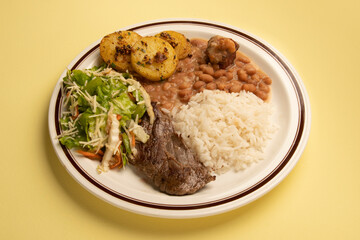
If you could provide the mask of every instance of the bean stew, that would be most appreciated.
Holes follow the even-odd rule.
[[[193,95],[206,89],[211,90],[220,90],[228,92],[239,92],[243,90],[251,92],[266,102],[270,98],[272,80],[262,71],[245,55],[239,51],[234,52],[232,63],[225,68],[221,68],[221,63],[210,61],[207,53],[208,45],[208,41],[203,39],[191,39],[192,51],[189,56],[179,61],[175,72],[171,77],[166,80],[155,82],[143,80],[143,86],[149,94],[153,102],[158,102],[161,108],[169,110],[178,105],[187,103]],[[229,48],[229,42],[223,41],[228,46],[222,46],[220,42],[217,48],[223,50]]]

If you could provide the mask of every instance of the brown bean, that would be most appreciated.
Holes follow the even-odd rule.
[[[199,92],[203,92],[205,89],[205,87],[201,87],[198,91]]]
[[[229,84],[236,85],[241,85],[241,82],[237,80],[234,79],[229,81],[231,83]]]
[[[263,72],[260,70],[261,71],[257,71],[258,76],[259,74],[260,79],[263,79],[268,76]]]
[[[181,98],[181,101],[185,103],[187,103],[190,99],[192,96],[193,95],[189,94]]]
[[[252,75],[256,73],[256,68],[251,64],[247,64],[244,66],[244,70],[248,73],[246,74]]]
[[[213,76],[212,76],[208,74],[201,74],[200,76],[199,74],[199,78],[202,82],[203,81],[207,83],[212,82],[214,80]]]
[[[183,89],[185,90],[180,90],[178,93],[179,97],[184,98],[185,96],[190,95],[192,94],[192,90],[188,89]]]
[[[202,74],[204,73],[201,71],[196,71],[193,73],[197,76],[201,75]]]
[[[220,66],[218,64],[214,64],[213,66],[212,64],[213,69],[216,71],[220,69]]]
[[[245,64],[243,62],[239,61],[235,61],[236,66],[237,66],[241,68],[243,68]]]
[[[248,76],[245,70],[241,69],[240,68],[237,72],[238,78],[242,81],[243,81],[247,82],[248,78]]]
[[[256,86],[252,84],[244,84],[242,87],[243,90],[250,92],[255,92],[256,90]]]
[[[260,81],[260,78],[258,74],[255,74],[251,76],[251,79],[255,81],[253,82],[257,82],[256,83]]]
[[[225,76],[221,76],[221,77],[217,79],[217,80],[221,82],[224,82],[228,81],[227,77]]]
[[[226,83],[225,85],[225,89],[228,93],[229,91],[228,90],[234,85],[230,83]]]
[[[226,86],[227,85],[223,82],[217,82],[216,84],[218,89],[220,90],[224,90]]]
[[[213,75],[214,73],[214,68],[213,70],[212,66],[205,64],[201,65],[200,66],[200,70],[204,71],[202,72],[206,74]]]
[[[237,57],[238,60],[244,63],[250,63],[250,59],[246,56],[240,53],[238,53],[236,57]]]
[[[240,92],[241,90],[241,85],[240,84],[236,84],[232,86],[229,90],[231,92]]]
[[[257,89],[254,93],[256,96],[265,101],[267,98],[267,94],[265,92],[258,90]]]
[[[187,75],[188,78],[190,79],[194,79],[195,78],[195,74],[193,72],[189,72]]]
[[[194,83],[193,86],[194,89],[199,89],[205,85],[206,83],[202,81],[198,81]]]
[[[226,72],[225,76],[226,76],[228,80],[234,79],[233,78],[233,74],[229,72]]]
[[[179,89],[186,89],[191,87],[191,83],[187,82],[183,82],[183,83],[179,85]]]
[[[214,71],[214,77],[217,78],[218,78],[226,74],[226,70],[222,69],[219,70],[218,69],[215,73]]]
[[[206,85],[206,89],[211,90],[215,90],[217,86],[216,83],[212,82],[211,82]]]
[[[259,85],[259,90],[260,90],[266,93],[269,93],[270,89],[270,87],[266,84],[262,82],[260,82]]]
[[[176,84],[180,84],[184,81],[183,80],[181,76],[177,76],[173,78],[172,77],[171,82]]]
[[[169,89],[170,89],[171,85],[169,82],[165,82],[162,87],[163,90],[166,91]]]
[[[173,105],[173,103],[169,102],[163,102],[161,105],[161,107],[169,110],[172,109]]]
[[[265,77],[263,80],[264,83],[269,85],[272,84],[272,79],[268,77]]]
[[[259,81],[258,79],[257,81],[255,77],[255,79],[251,78],[248,78],[248,79],[247,83],[254,84],[254,85],[258,85]]]

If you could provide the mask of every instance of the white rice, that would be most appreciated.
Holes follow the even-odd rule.
[[[179,108],[172,111],[174,128],[177,133],[182,136],[187,146],[191,148],[199,156],[200,160],[207,168],[218,173],[223,173],[231,169],[238,171],[244,169],[250,165],[264,158],[264,150],[268,141],[276,130],[277,128],[272,120],[273,108],[271,104],[264,102],[253,94],[243,91],[239,93],[227,93],[223,91],[212,91],[206,90],[192,97],[187,105],[183,105]]]

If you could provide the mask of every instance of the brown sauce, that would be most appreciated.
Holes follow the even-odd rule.
[[[260,98],[265,101],[269,99],[270,95],[272,80],[263,72],[245,55],[239,51],[237,51],[234,63],[225,69],[220,69],[219,65],[207,63],[205,51],[206,50],[208,41],[203,39],[191,39],[192,49],[192,55],[179,61],[175,73],[169,79],[158,82],[143,81],[143,86],[150,95],[152,102],[158,102],[161,108],[170,110],[175,106],[187,103],[192,96],[206,89],[213,90],[217,89],[228,92],[239,92],[243,90],[251,92]]]

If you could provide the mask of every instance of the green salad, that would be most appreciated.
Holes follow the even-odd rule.
[[[153,121],[153,113],[149,96],[139,82],[137,82],[129,73],[119,73],[105,66],[100,66],[89,69],[81,70],[69,70],[64,78],[62,87],[63,95],[62,113],[60,121],[62,132],[58,137],[60,142],[69,149],[76,148],[78,152],[88,158],[100,160],[98,171],[103,172],[113,168],[125,166],[129,158],[132,158],[136,153],[135,142],[138,141],[145,143],[149,137],[139,124],[146,111],[150,117],[150,122]]]

